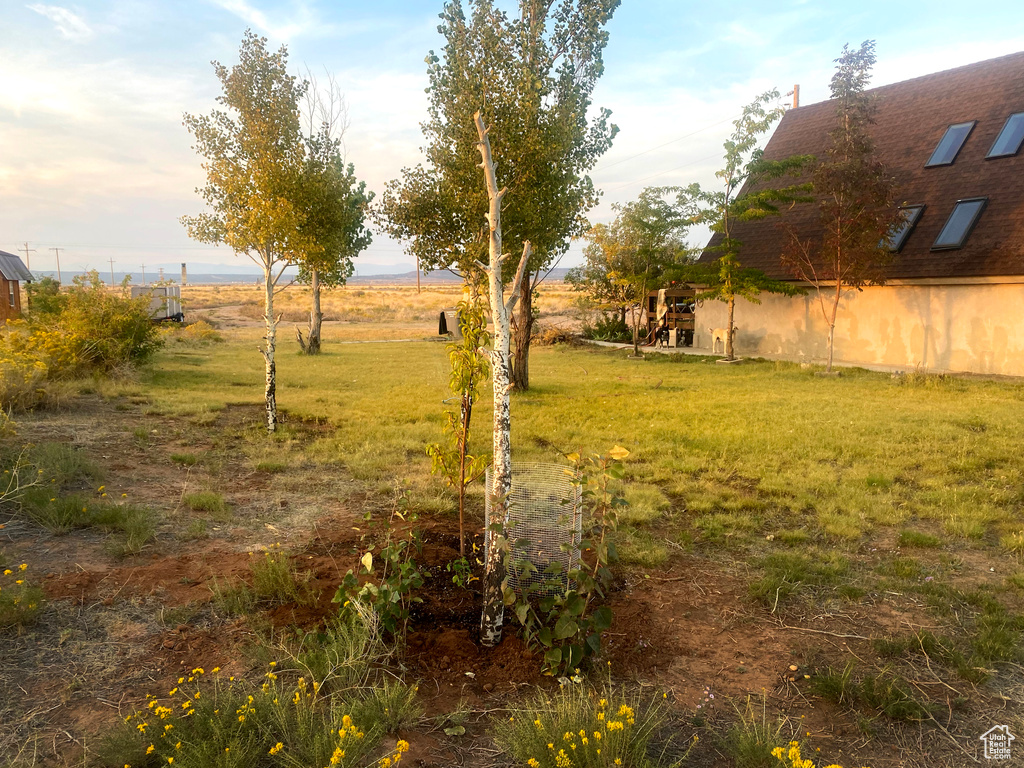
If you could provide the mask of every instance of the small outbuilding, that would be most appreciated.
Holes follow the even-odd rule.
[[[20,317],[22,309],[20,286],[21,282],[32,282],[32,275],[18,256],[0,250],[0,324],[12,319]]]

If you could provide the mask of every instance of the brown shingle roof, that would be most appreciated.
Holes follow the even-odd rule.
[[[1024,154],[988,160],[984,159],[1010,114],[1024,111],[1024,52],[873,89],[878,98],[877,122],[872,128],[877,159],[886,164],[897,180],[899,202],[927,205],[915,229],[886,275],[890,278],[963,277],[1024,275]],[[820,243],[819,213],[816,204],[803,204],[776,217],[737,225],[734,235],[744,244],[739,257],[744,266],[759,268],[775,278],[792,277],[779,264],[781,249],[788,240],[786,224],[793,226],[800,236]],[[828,131],[835,125],[835,105],[829,101],[787,111],[765,149],[766,158],[779,159],[795,154],[824,155]],[[958,199],[988,196],[988,204],[963,249],[932,252],[930,248]],[[950,123],[978,121],[952,166],[924,167]]]

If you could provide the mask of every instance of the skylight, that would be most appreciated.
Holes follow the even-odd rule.
[[[988,153],[986,158],[1013,156],[1018,153],[1024,140],[1024,111],[1010,115]]]
[[[934,243],[931,250],[957,249],[963,247],[987,202],[987,198],[972,198],[958,201]]]
[[[971,121],[962,123],[950,125],[927,163],[925,167],[948,165],[953,163],[977,121]]]
[[[903,206],[900,210],[903,215],[903,221],[892,233],[888,239],[887,244],[888,249],[893,252],[897,252],[901,250],[907,239],[913,230],[925,207],[924,205]]]

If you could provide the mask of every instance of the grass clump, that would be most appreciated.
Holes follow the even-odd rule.
[[[194,466],[199,463],[199,459],[195,454],[189,453],[172,453],[170,457],[171,461],[182,466]]]
[[[1024,530],[1012,532],[1005,535],[1000,538],[1000,544],[1009,552],[1015,555],[1019,558],[1024,557]]]
[[[132,713],[98,750],[99,765],[112,768],[128,765],[144,768],[173,765],[185,768],[206,768],[210,766],[250,766],[254,768],[285,765],[334,766],[341,768],[383,765],[383,761],[371,761],[366,758],[376,750],[385,732],[380,723],[358,721],[351,715],[352,705],[344,697],[321,696],[318,684],[301,678],[286,684],[271,670],[261,685],[225,678],[217,669],[207,676],[202,668],[195,668],[164,696],[149,699],[148,709]],[[409,747],[400,741],[397,757]],[[390,765],[396,755],[389,755]]]
[[[113,554],[123,556],[139,554],[155,535],[154,515],[148,508],[129,503],[113,504],[97,504],[78,494],[61,496],[54,487],[38,486],[27,490],[22,500],[22,513],[27,519],[54,534],[61,535],[76,529],[96,528],[106,532],[123,534],[111,543]]]
[[[226,587],[215,580],[211,586],[214,600],[220,609],[230,614],[239,615],[249,614],[259,608],[290,603],[308,604],[314,597],[308,586],[309,573],[300,575],[289,557],[276,544],[261,553],[252,553],[249,565],[251,578],[249,583],[245,582]]]
[[[190,510],[194,511],[216,513],[224,513],[226,510],[226,505],[222,494],[212,491],[197,491],[199,492],[187,493],[182,498],[184,503]]]
[[[928,703],[919,701],[899,679],[891,673],[884,671],[876,675],[855,676],[855,666],[851,661],[840,670],[829,667],[811,679],[811,691],[834,703],[852,707],[863,706],[879,712],[892,720],[910,722],[917,722],[929,718],[930,707]]]
[[[774,610],[780,603],[805,591],[819,591],[823,588],[837,586],[849,574],[850,566],[847,558],[831,553],[822,555],[808,556],[797,553],[780,552],[770,554],[762,560],[761,565],[765,572],[763,576],[752,583],[749,589],[751,596]]]
[[[908,529],[900,532],[897,543],[898,547],[915,548],[938,548],[942,546],[943,542],[941,538],[927,533]]]
[[[670,739],[660,746],[653,743],[663,735],[671,716],[663,696],[647,699],[640,693],[606,687],[599,691],[583,685],[567,685],[550,695],[538,697],[496,720],[493,729],[495,741],[519,765],[534,768],[562,768],[571,764],[575,768],[595,768],[614,765],[654,768],[682,762],[693,743],[675,744]]]
[[[37,469],[41,479],[56,485],[63,486],[76,483],[89,483],[102,480],[102,474],[98,467],[88,458],[84,452],[65,442],[44,442],[33,447],[29,453],[29,460]]]
[[[43,592],[38,586],[31,584],[27,577],[28,563],[16,564],[0,569],[0,630],[25,627],[33,622],[44,601]]]
[[[733,757],[736,768],[766,768],[779,765],[771,753],[772,748],[782,740],[783,723],[777,719],[770,719],[767,714],[767,702],[762,699],[762,707],[759,712],[748,697],[743,711],[737,709],[738,720],[729,730],[725,738],[726,751]]]
[[[353,706],[353,717],[359,721],[374,723],[386,733],[394,733],[413,724],[419,719],[423,712],[417,701],[418,687],[407,684],[400,679],[385,677],[376,684],[365,689]]]

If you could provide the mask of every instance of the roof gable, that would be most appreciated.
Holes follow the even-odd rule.
[[[878,97],[877,119],[871,130],[877,159],[886,165],[897,181],[897,199],[905,205],[925,205],[924,211],[887,274],[891,278],[963,277],[1024,275],[1024,154],[985,159],[1011,113],[1024,112],[1024,52],[870,90]],[[822,230],[816,204],[799,205],[779,216],[735,226],[735,237],[743,243],[739,258],[744,266],[758,268],[777,278],[793,277],[778,262],[791,226],[801,237],[820,243]],[[788,111],[765,148],[765,158],[778,160],[797,153],[823,156],[836,113],[835,102],[828,101]],[[932,251],[932,246],[958,200],[985,197],[989,200],[965,246],[956,250]],[[952,164],[925,167],[950,124],[976,122]]]
[[[6,280],[31,282],[33,279],[31,272],[27,269],[19,257],[16,255],[0,251],[0,272]]]

